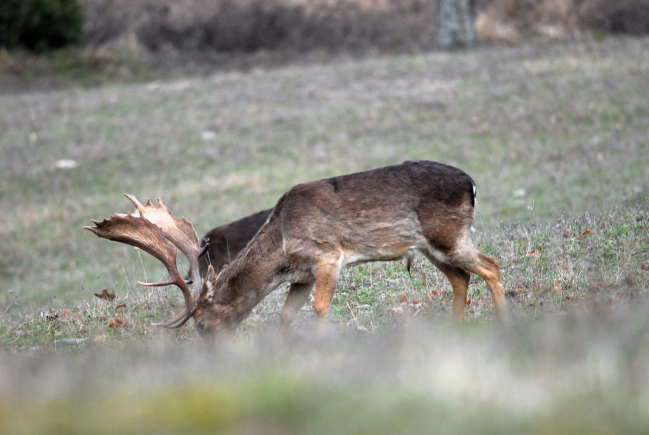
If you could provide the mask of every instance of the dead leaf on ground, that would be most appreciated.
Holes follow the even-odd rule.
[[[102,334],[94,337],[93,341],[95,342],[93,343],[101,343],[105,342],[107,338],[107,334]]]
[[[101,292],[103,293],[94,293],[95,296],[100,299],[111,301],[115,299],[116,297],[115,293],[109,293],[106,288]]]
[[[126,326],[128,323],[120,319],[120,315],[118,314],[115,318],[109,325],[110,328],[117,328]]]

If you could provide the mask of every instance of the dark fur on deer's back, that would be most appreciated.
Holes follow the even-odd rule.
[[[395,238],[395,224],[412,220],[414,212],[419,223],[434,222],[436,227],[426,228],[425,236],[434,247],[444,253],[453,246],[457,232],[473,221],[474,191],[474,182],[471,177],[461,170],[451,166],[429,161],[407,161],[402,164],[297,185],[279,200],[275,212],[286,224],[283,228],[284,237],[304,239],[310,237],[317,244],[332,243],[322,236],[330,235],[344,246],[346,238],[350,245],[361,243],[372,245],[374,235],[378,244],[383,243],[384,238]],[[312,229],[313,234],[292,234],[292,228]],[[307,222],[315,215],[320,217],[319,222]],[[403,239],[408,239],[408,234],[403,234]]]
[[[200,265],[200,272],[201,276],[205,276],[210,263],[218,272],[222,269],[224,265],[228,264],[233,260],[255,235],[266,221],[272,210],[272,208],[254,214],[228,224],[214,228],[205,234],[201,241],[201,248],[208,241],[210,245],[206,254],[201,258]]]

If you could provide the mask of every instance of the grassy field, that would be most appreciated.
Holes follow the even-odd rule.
[[[0,95],[0,433],[214,432],[231,433],[465,433],[645,433],[649,427],[649,310],[646,301],[649,284],[649,39],[609,39],[602,41],[381,58],[139,83]],[[122,193],[163,199],[174,215],[191,220],[199,233],[271,205],[295,183],[409,160],[428,159],[453,164],[470,173],[479,185],[474,241],[480,250],[499,259],[514,323],[505,327],[495,324],[491,297],[481,279],[472,280],[465,328],[449,325],[452,292],[443,276],[419,257],[409,275],[402,264],[368,264],[344,272],[330,313],[328,335],[315,339],[311,307],[301,311],[291,338],[274,335],[286,288],[279,289],[260,304],[233,337],[206,348],[189,326],[170,333],[149,327],[181,307],[180,291],[141,288],[135,281],[164,277],[162,266],[136,250],[98,239],[81,227],[113,213],[132,210]],[[104,289],[117,294],[113,302],[93,297]]]

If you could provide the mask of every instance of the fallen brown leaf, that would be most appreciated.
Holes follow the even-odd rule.
[[[123,327],[127,325],[127,322],[125,322],[120,319],[120,315],[118,314],[115,318],[109,325],[110,328],[116,328]]]

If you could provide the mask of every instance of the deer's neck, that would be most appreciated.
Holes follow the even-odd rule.
[[[266,224],[234,261],[218,277],[213,303],[227,306],[233,309],[240,320],[246,317],[254,307],[269,293],[286,280],[286,276],[290,271],[289,261],[283,250],[281,229]]]

